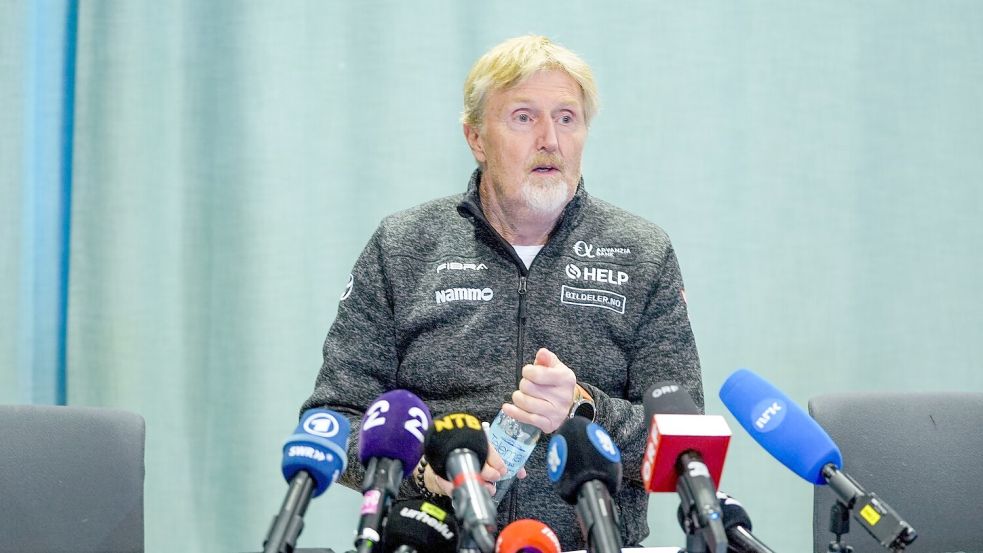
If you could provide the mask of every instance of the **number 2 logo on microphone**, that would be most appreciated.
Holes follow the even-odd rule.
[[[429,417],[420,407],[412,406],[406,412],[407,418],[404,420],[402,425],[405,430],[411,434],[422,444],[425,439],[424,432],[429,428]],[[362,431],[364,432],[376,427],[385,425],[388,421],[384,415],[390,411],[391,405],[388,400],[382,399],[372,404],[369,408],[366,413],[364,422],[362,426]]]

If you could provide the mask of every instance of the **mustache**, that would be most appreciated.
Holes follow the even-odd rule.
[[[549,166],[553,167],[561,171],[564,169],[563,161],[560,157],[546,154],[540,154],[533,158],[527,170],[531,171],[538,167]]]

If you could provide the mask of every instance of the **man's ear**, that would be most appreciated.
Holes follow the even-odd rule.
[[[480,164],[485,163],[486,158],[483,146],[483,142],[478,129],[467,123],[463,123],[463,132],[467,142],[476,160]]]

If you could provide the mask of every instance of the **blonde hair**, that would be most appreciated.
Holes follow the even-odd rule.
[[[562,70],[579,84],[583,94],[585,123],[589,125],[599,106],[599,99],[591,68],[572,51],[550,41],[546,36],[528,35],[506,40],[485,53],[472,67],[464,83],[464,109],[460,121],[476,128],[480,128],[488,95],[493,91],[506,89],[516,85],[535,73],[544,70]]]

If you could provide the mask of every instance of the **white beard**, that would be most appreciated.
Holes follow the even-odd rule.
[[[523,182],[521,187],[522,197],[528,209],[533,212],[540,215],[551,215],[558,214],[568,201],[568,185],[561,177],[557,177],[543,181],[539,179],[528,178]]]

